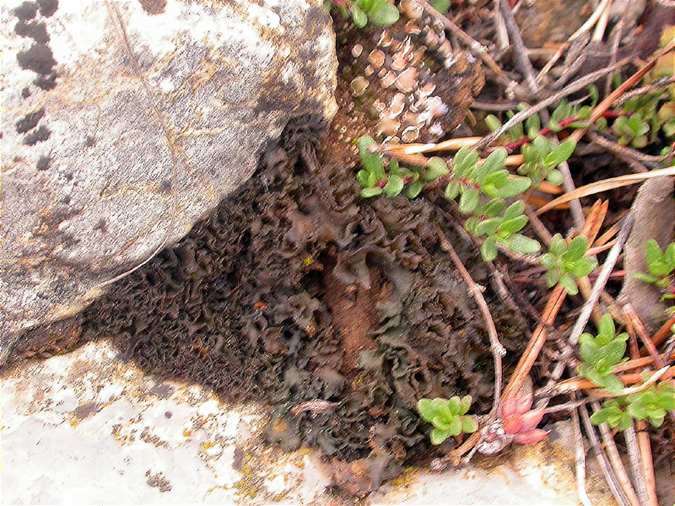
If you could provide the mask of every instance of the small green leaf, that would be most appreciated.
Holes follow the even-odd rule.
[[[490,218],[485,220],[480,221],[476,227],[475,231],[475,235],[482,236],[487,235],[491,235],[495,233],[502,222],[501,218]]]
[[[509,248],[514,251],[519,253],[526,254],[533,254],[537,252],[541,249],[541,245],[537,241],[520,234],[512,235],[506,243]]]
[[[573,277],[568,274],[563,274],[559,280],[560,285],[564,288],[569,295],[576,295],[578,292],[578,288],[576,282]]]
[[[462,422],[461,417],[457,416],[455,416],[450,422],[450,424],[449,435],[454,437],[455,436],[459,435],[462,431]]]
[[[470,214],[474,211],[477,206],[479,202],[479,190],[474,188],[467,188],[462,194],[460,198],[459,209],[462,214]]]
[[[574,151],[576,146],[576,142],[572,139],[569,139],[555,147],[552,151],[547,154],[544,159],[544,163],[548,166],[552,166],[554,167],[565,161],[567,161]]]
[[[523,215],[525,209],[525,205],[523,201],[519,200],[512,203],[504,212],[504,219],[511,219]]]
[[[450,182],[446,187],[444,194],[447,199],[450,200],[454,200],[457,196],[459,192],[459,184],[454,182]]]
[[[421,192],[423,188],[423,183],[419,181],[418,181],[409,185],[406,190],[406,196],[411,199],[416,198]]]
[[[364,169],[357,171],[357,173],[356,178],[359,184],[363,187],[368,187],[368,179],[369,173]]]
[[[440,445],[450,436],[449,432],[434,428],[430,434],[430,440],[433,445]]]
[[[472,398],[470,395],[466,395],[461,398],[461,406],[460,413],[461,415],[465,415],[469,410],[471,406],[472,402]]]
[[[646,248],[646,263],[649,265],[658,261],[662,259],[663,253],[656,240],[652,239],[647,241]]]
[[[538,114],[533,114],[535,115],[529,117],[526,121],[526,126],[527,134],[530,139],[534,139],[539,133],[541,129],[541,125],[540,118]]]
[[[431,157],[427,163],[426,170],[423,175],[423,179],[428,182],[434,181],[436,179],[449,173],[449,171],[446,162],[442,158],[438,157]]]
[[[518,176],[510,176],[508,181],[505,185],[498,189],[498,196],[504,198],[509,198],[520,194],[524,192],[531,186],[531,182],[530,178],[526,177]]]
[[[604,314],[600,320],[598,331],[598,337],[600,337],[603,345],[608,343],[610,340],[614,338],[616,330],[615,329],[615,325],[612,316],[609,314]]]
[[[485,122],[488,128],[493,132],[501,128],[502,124],[501,121],[494,115],[490,114],[485,117]]]
[[[370,152],[369,147],[377,143],[369,136],[362,136],[357,140],[357,144],[362,165],[365,170],[375,175],[378,180],[383,179],[385,175],[383,160],[379,154]]]
[[[557,169],[552,169],[545,178],[552,184],[560,186],[562,184],[564,180],[562,173],[558,170]]]
[[[404,185],[404,180],[399,176],[391,174],[383,190],[385,194],[389,197],[394,197],[400,194],[403,189]]]
[[[353,2],[350,7],[351,16],[354,23],[358,28],[362,28],[366,26],[368,21],[368,16]]]
[[[476,150],[464,147],[458,151],[453,159],[453,164],[455,175],[460,177],[465,175],[477,163],[479,156]]]
[[[562,254],[562,258],[567,261],[574,261],[579,259],[583,257],[587,249],[588,245],[588,240],[583,236],[576,236],[570,243],[566,251]]]
[[[369,21],[378,26],[385,27],[392,25],[399,19],[399,12],[397,8],[387,0],[373,0],[372,6],[367,12]]]
[[[480,250],[482,258],[487,262],[492,261],[497,257],[498,250],[497,249],[496,239],[493,237],[488,237],[481,246]]]
[[[566,251],[567,247],[567,243],[563,238],[561,234],[557,233],[553,237],[549,248],[550,248],[551,253],[557,256],[561,256]]]
[[[459,415],[461,410],[461,401],[459,396],[454,396],[449,399],[447,403],[448,407],[449,410],[452,415]]]
[[[594,270],[597,265],[597,260],[593,257],[585,257],[579,260],[578,260],[570,265],[566,265],[566,269],[573,274],[575,278],[578,278],[586,276]]]
[[[364,188],[361,192],[361,196],[365,198],[369,198],[377,196],[382,194],[383,193],[383,189],[379,187],[371,187],[369,188]]]
[[[493,171],[503,168],[506,159],[508,155],[506,149],[501,147],[494,149],[490,154],[478,168],[476,172],[475,179],[479,182],[483,182],[480,180]]]
[[[528,224],[528,219],[525,215],[521,215],[511,219],[505,220],[499,225],[498,230],[501,232],[505,232],[510,235],[517,232],[521,230]]]
[[[463,416],[461,419],[462,425],[462,429],[461,429],[463,433],[475,433],[478,429],[478,425],[474,417],[468,416]]]

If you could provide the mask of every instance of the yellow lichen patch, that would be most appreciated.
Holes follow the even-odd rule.
[[[191,437],[192,433],[189,429],[184,429],[182,433],[184,438],[186,438],[186,439]]]
[[[406,467],[401,474],[390,482],[392,486],[398,488],[403,487],[407,487],[413,482],[416,473],[415,468],[411,467]]]
[[[76,417],[72,417],[69,421],[69,425],[73,428],[75,428],[79,425],[79,421],[81,421]]]
[[[208,440],[206,441],[205,441],[200,444],[200,448],[202,451],[206,451],[211,448],[215,446],[216,443],[214,441]]]

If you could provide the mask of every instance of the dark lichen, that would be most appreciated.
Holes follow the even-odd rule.
[[[319,164],[308,128],[296,125],[287,130],[282,145],[268,149],[257,174],[176,246],[164,251],[144,267],[118,283],[105,298],[93,304],[84,314],[86,336],[115,335],[124,353],[154,375],[188,379],[216,389],[224,398],[265,400],[273,405],[273,417],[266,434],[269,440],[291,449],[305,442],[342,461],[382,457],[394,467],[428,454],[429,446],[414,406],[419,398],[471,394],[479,411],[489,410],[492,393],[491,357],[486,332],[462,281],[439,248],[434,223],[444,223],[438,207],[426,200],[383,199],[372,202],[360,199],[350,168]],[[304,412],[295,417],[288,412],[296,404],[316,398],[338,403],[334,410],[321,413]],[[486,281],[476,254],[447,229],[477,282]],[[518,328],[502,308],[493,303],[493,312],[499,327]],[[508,349],[518,349],[521,342],[518,331],[500,336]]]

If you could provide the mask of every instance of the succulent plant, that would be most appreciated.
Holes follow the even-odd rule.
[[[361,28],[367,25],[369,22],[377,26],[387,27],[393,24],[399,19],[399,12],[395,5],[388,0],[352,0],[350,7],[350,12],[355,25]]]
[[[405,195],[409,198],[416,198],[422,190],[425,184],[432,182],[449,172],[447,165],[443,159],[436,157],[430,158],[425,167],[413,167],[409,168],[401,167],[397,160],[391,160],[385,165],[385,161],[381,154],[372,151],[373,147],[378,146],[370,136],[362,136],[357,141],[362,168],[357,173],[356,178],[362,188],[361,197],[368,198],[383,195],[390,197],[396,197],[405,190]]]
[[[466,220],[465,228],[477,237],[486,237],[481,247],[481,254],[484,260],[491,261],[497,256],[497,246],[502,246],[519,253],[526,254],[536,253],[540,248],[540,244],[536,241],[518,233],[526,226],[528,220],[524,213],[524,203],[519,200],[508,206],[503,199],[493,199],[475,209],[475,214]]]
[[[518,169],[518,173],[529,177],[534,183],[538,183],[543,180],[547,180],[553,184],[560,185],[563,181],[562,174],[555,168],[561,163],[567,161],[575,150],[576,144],[573,139],[569,139],[557,145],[545,137],[538,135],[528,144],[523,146],[522,151],[524,162]]]
[[[664,300],[675,299],[675,285],[673,287],[675,270],[675,242],[670,243],[663,251],[654,239],[650,239],[646,244],[646,250],[645,259],[649,273],[635,272],[635,277],[643,281],[654,285],[663,290],[671,290],[665,293]]]
[[[612,368],[624,360],[628,337],[627,333],[616,334],[614,322],[610,314],[605,314],[600,321],[597,335],[593,336],[589,333],[583,333],[579,339],[582,363],[578,366],[578,372],[596,385],[613,392],[621,391],[623,384],[612,372]]]
[[[598,265],[595,257],[585,256],[588,248],[588,240],[582,236],[578,236],[568,243],[559,233],[552,238],[548,253],[541,256],[541,263],[547,270],[546,278],[549,288],[560,282],[568,294],[573,295],[578,294],[578,288],[575,279],[588,275]]]
[[[632,426],[632,419],[643,420],[648,420],[651,425],[655,427],[661,426],[667,413],[675,409],[675,386],[666,382],[662,382],[657,386],[653,385],[644,391],[631,395],[605,401],[602,408],[591,416],[592,423],[596,425],[607,423],[610,427],[625,430]]]
[[[511,198],[525,191],[531,186],[531,180],[526,177],[512,175],[505,168],[507,153],[504,148],[496,148],[485,160],[480,161],[477,151],[463,147],[456,154],[453,160],[453,171],[452,178],[445,190],[445,195],[450,201],[460,195],[459,206],[460,212],[467,214],[473,213],[480,203],[481,194],[490,198]]]
[[[466,414],[470,408],[472,400],[471,396],[468,395],[461,398],[458,396],[454,396],[449,399],[438,398],[432,399],[420,399],[417,404],[418,411],[422,419],[432,424],[433,428],[430,434],[431,444],[438,445],[444,442],[447,438],[456,436],[462,433],[472,433],[476,431],[478,427],[477,423],[474,417]]]
[[[505,399],[500,405],[499,414],[502,421],[504,432],[513,438],[513,442],[520,444],[534,444],[546,438],[548,434],[546,431],[536,428],[545,414],[543,409],[531,409],[533,401],[533,397],[531,391],[529,393],[520,397],[513,397]]]
[[[623,145],[630,145],[636,148],[644,148],[648,143],[648,137],[647,135],[650,130],[650,125],[638,112],[630,116],[622,116],[616,119],[612,127],[613,132],[617,135],[619,143]]]

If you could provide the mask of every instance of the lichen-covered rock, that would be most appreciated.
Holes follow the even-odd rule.
[[[0,216],[0,365],[6,355],[10,337],[28,328],[76,313],[105,289],[106,282],[147,259],[163,247],[181,238],[223,198],[253,174],[261,151],[278,136],[291,118],[302,116],[330,119],[335,111],[336,62],[331,21],[318,0],[277,0],[216,2],[171,0],[77,0],[10,0],[0,5],[0,94],[3,112],[0,123],[2,209]]]

